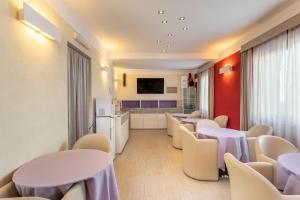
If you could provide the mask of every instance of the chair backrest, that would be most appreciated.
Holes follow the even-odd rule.
[[[224,115],[219,115],[221,116],[218,116],[213,120],[218,123],[221,128],[226,128],[227,126],[228,120],[228,116]]]
[[[106,136],[103,134],[97,133],[95,134],[89,134],[82,137],[74,144],[73,149],[93,149],[103,151],[109,153],[113,152],[112,151],[110,139]]]
[[[200,128],[220,128],[219,124],[217,123],[213,120],[206,119],[202,119],[198,121],[197,125],[197,129]]]
[[[273,129],[271,126],[265,125],[258,125],[251,127],[247,132],[247,134],[246,132],[247,137],[257,137],[263,135],[272,135]]]
[[[86,200],[86,191],[85,184],[84,182],[81,182],[77,183],[71,187],[68,191],[63,197],[61,200]]]
[[[225,162],[228,170],[230,182],[231,192],[231,200],[281,200],[281,195],[277,189],[261,174],[245,164],[237,160],[232,154],[226,153],[225,156]]]
[[[201,117],[201,113],[198,109],[197,111],[192,112],[190,116],[190,117],[195,118],[200,118]]]
[[[291,143],[287,140],[284,139],[280,137],[268,135],[262,135],[264,136],[259,136],[256,141],[256,149],[257,155],[261,154],[266,156],[275,160],[277,160],[278,156],[282,155],[282,154],[299,152],[299,150]]]

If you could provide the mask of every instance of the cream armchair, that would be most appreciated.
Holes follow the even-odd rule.
[[[165,113],[166,117],[167,127],[167,135],[172,136],[172,131],[173,133],[172,128],[172,119],[170,118],[174,117],[169,113]]]
[[[271,126],[263,125],[257,125],[252,127],[246,132],[246,136],[249,137],[258,137],[262,135],[272,135],[273,129]]]
[[[194,136],[193,132],[189,131],[186,127],[182,126],[180,128],[182,133],[183,151],[183,170],[186,175],[195,179],[199,180],[203,180],[214,181],[218,180],[219,175],[218,174],[217,160],[218,150],[218,144],[217,140],[211,139],[198,139]]]
[[[258,137],[255,144],[256,154],[257,161],[272,163],[274,170],[274,176],[273,181],[274,179],[274,184],[277,185],[276,180],[277,182],[277,175],[276,171],[277,165],[277,160],[278,156],[282,155],[282,154],[299,152],[299,151],[293,144],[286,140],[280,137],[267,135],[263,135],[263,136]]]
[[[198,121],[197,125],[197,129],[200,128],[220,128],[220,126],[213,120],[206,119],[202,119]]]
[[[88,134],[82,137],[74,144],[73,149],[91,149],[100,150],[106,152],[110,154],[112,151],[111,143],[109,138],[102,134],[98,133],[94,134]]]
[[[256,146],[255,148],[256,140],[258,138],[254,137],[247,137],[247,141],[249,154],[249,158],[250,162],[255,162],[257,161],[256,154]]]
[[[181,134],[180,129],[181,124],[179,120],[173,117],[171,118],[172,124],[172,132],[173,130],[172,141],[173,147],[177,148],[178,149],[182,149],[182,138]]]
[[[195,118],[200,118],[201,116],[201,112],[197,110],[198,111],[195,111],[191,113],[190,117]]]
[[[218,123],[218,125],[222,128],[226,128],[227,126],[228,120],[228,116],[224,115],[219,115],[221,116],[218,116],[213,120]]]
[[[229,175],[231,191],[231,200],[300,200],[300,196],[296,195],[292,196],[288,196],[282,195],[280,193],[272,184],[268,179],[266,179],[262,173],[269,174],[273,172],[268,172],[268,169],[272,171],[272,167],[262,164],[264,163],[248,165],[241,162],[236,159],[232,154],[226,153],[225,156],[225,160]],[[259,172],[254,169],[255,167],[260,168],[261,171]]]

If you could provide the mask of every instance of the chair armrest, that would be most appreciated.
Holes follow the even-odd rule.
[[[83,182],[79,182],[81,183],[78,183],[72,186],[69,190],[64,196],[61,200],[86,200],[86,192],[85,183]]]
[[[189,131],[194,132],[195,130],[195,129],[193,124],[185,123],[187,124],[182,124],[182,126],[183,126],[189,130]]]
[[[15,187],[14,183],[11,181],[9,182],[0,188],[0,198],[15,197],[19,196],[17,189]]]
[[[275,167],[277,165],[277,161],[262,154],[259,154],[257,157],[257,161],[262,162],[267,162],[273,164]]]
[[[282,200],[300,200],[300,195],[282,195]]]
[[[245,163],[249,166],[255,170],[262,175],[272,183],[273,183],[273,165],[271,163],[263,162],[248,162],[250,163]]]

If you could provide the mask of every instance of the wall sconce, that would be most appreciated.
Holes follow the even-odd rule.
[[[108,73],[110,69],[109,66],[102,66],[101,69],[102,72],[107,72]]]
[[[228,73],[232,71],[232,66],[231,65],[227,65],[222,67],[219,69],[219,74],[223,74]]]
[[[36,11],[25,2],[23,2],[23,8],[20,10],[19,15],[19,20],[23,22],[26,25],[33,29],[39,33],[52,40],[55,40],[60,41],[61,39],[61,35],[60,31],[57,27]]]

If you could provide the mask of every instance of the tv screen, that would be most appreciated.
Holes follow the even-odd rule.
[[[137,93],[140,94],[164,94],[164,79],[162,78],[137,78]]]

